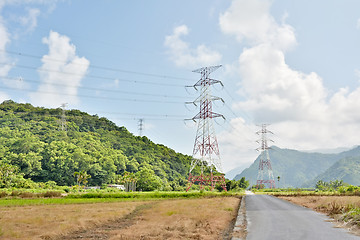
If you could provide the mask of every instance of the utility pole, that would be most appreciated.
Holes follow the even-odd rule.
[[[226,191],[225,179],[223,173],[220,176],[212,174],[214,169],[222,173],[219,148],[213,124],[213,118],[221,117],[224,118],[223,114],[214,113],[212,110],[212,101],[219,100],[223,101],[223,99],[211,95],[211,86],[218,83],[222,85],[221,81],[210,78],[209,74],[222,66],[221,65],[217,66],[205,67],[192,71],[201,74],[200,80],[192,86],[188,86],[196,89],[197,91],[200,86],[200,95],[194,102],[187,102],[195,105],[199,104],[200,109],[198,114],[194,116],[191,120],[198,123],[194,146],[191,165],[189,173],[188,184],[186,191],[188,191],[194,183],[199,182],[201,191],[203,189],[205,184],[211,186],[211,190],[214,189],[216,182],[220,182],[222,188]],[[200,175],[193,175],[192,172],[197,165],[200,166]],[[204,175],[205,167],[210,168],[210,175]]]
[[[144,124],[143,126],[144,119],[140,118],[142,119],[139,119],[138,124],[139,136],[142,137],[142,135]]]
[[[268,145],[268,141],[274,142],[272,140],[268,139],[267,134],[269,133],[273,134],[271,131],[267,130],[267,128],[268,124],[262,124],[261,126],[261,130],[257,132],[255,132],[259,135],[261,135],[261,139],[256,142],[260,143],[260,147],[255,150],[260,151],[261,151],[260,155],[260,159],[258,171],[257,181],[256,185],[259,187],[262,185],[267,186],[264,184],[267,184],[269,188],[275,188],[275,182],[274,178],[270,159],[268,150],[271,149]]]
[[[65,110],[67,103],[62,103],[64,104],[61,104],[62,111],[61,120],[61,130],[63,131],[67,131],[66,120]]]

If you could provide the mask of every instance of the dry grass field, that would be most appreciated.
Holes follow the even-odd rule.
[[[222,197],[218,198],[179,199],[152,201],[133,201],[106,203],[82,204],[51,205],[4,207],[0,207],[0,239],[218,239],[229,238],[232,229],[231,223],[235,219],[240,199],[235,197]]]
[[[135,210],[136,207],[145,203],[139,202],[118,202],[114,203],[77,204],[61,205],[50,205],[30,206],[0,207],[0,239],[48,239],[57,235],[73,231],[77,229],[92,227],[102,222],[111,220],[125,216]]]

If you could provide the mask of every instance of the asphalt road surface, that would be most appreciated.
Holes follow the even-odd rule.
[[[360,240],[360,237],[348,233],[346,229],[339,228],[335,228],[333,223],[329,222],[329,218],[324,215],[303,207],[295,205],[289,202],[267,195],[247,195],[245,201],[246,211],[246,215],[248,223],[247,228],[247,240],[263,240],[267,239],[272,240],[291,240],[299,239],[304,240],[308,239],[323,240],[336,240],[355,239]]]

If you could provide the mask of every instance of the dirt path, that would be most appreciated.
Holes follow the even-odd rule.
[[[47,239],[62,240],[85,239],[109,239],[110,235],[111,235],[111,231],[124,229],[129,227],[135,223],[135,217],[139,216],[143,210],[151,208],[157,203],[153,202],[137,206],[134,211],[123,217],[110,221],[105,222],[107,223],[100,224],[89,229],[78,230],[66,235],[60,235],[56,237],[52,238]]]

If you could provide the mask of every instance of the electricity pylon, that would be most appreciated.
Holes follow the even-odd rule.
[[[268,150],[271,149],[268,145],[268,141],[274,142],[272,140],[268,139],[267,134],[269,133],[273,134],[271,131],[267,130],[267,128],[268,124],[262,124],[261,126],[261,130],[257,132],[256,132],[259,136],[261,133],[261,139],[256,142],[260,143],[260,147],[255,150],[260,151],[261,151],[260,155],[260,159],[258,171],[257,181],[256,185],[259,187],[263,185],[267,184],[269,188],[275,188],[275,182],[274,178],[270,159]]]
[[[65,110],[67,103],[62,103],[64,104],[61,104],[62,111],[61,120],[61,130],[63,131],[67,131],[66,119]]]
[[[140,118],[142,119],[139,119],[138,125],[139,135],[141,138],[142,136],[144,125],[143,126],[144,119]]]
[[[220,182],[222,188],[226,191],[224,174],[217,176],[212,173],[214,169],[222,172],[219,148],[213,124],[213,118],[221,117],[224,118],[224,115],[212,112],[212,101],[219,100],[223,101],[222,99],[211,95],[211,86],[218,83],[222,85],[221,81],[209,78],[210,73],[218,69],[221,65],[218,66],[205,67],[192,71],[201,74],[200,80],[192,86],[197,90],[200,86],[200,96],[194,101],[190,103],[200,107],[199,113],[194,116],[192,120],[198,123],[197,128],[197,132],[194,145],[191,165],[189,173],[188,184],[186,191],[188,191],[194,183],[198,182],[200,185],[200,189],[203,189],[205,184],[211,186],[212,191],[214,189],[216,182]],[[192,172],[197,165],[200,166],[201,175],[192,175]],[[210,168],[210,175],[204,175],[205,166]]]

